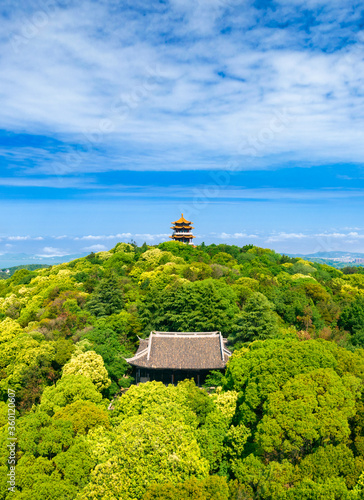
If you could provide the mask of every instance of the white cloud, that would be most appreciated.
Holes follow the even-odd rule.
[[[166,186],[162,187],[146,186],[113,186],[111,191],[107,193],[109,197],[122,198],[140,197],[153,198],[169,198],[178,199],[182,197],[190,199],[192,203],[202,204],[221,199],[231,200],[240,199],[265,200],[290,200],[299,202],[307,200],[310,201],[327,199],[328,200],[334,199],[359,198],[363,197],[363,189],[336,189],[332,188],[322,189],[278,188],[271,187],[261,188],[228,187],[233,178],[228,172],[224,172],[225,176],[221,183],[212,184],[199,187],[179,186]],[[104,236],[93,236],[91,235],[83,238],[95,239],[98,238],[104,238]],[[110,235],[110,238],[117,238],[121,235]],[[117,191],[113,190],[118,187]]]
[[[104,240],[121,239],[128,238],[132,237],[132,233],[119,233],[121,234],[109,235],[89,235],[73,238],[76,240]]]
[[[31,239],[30,236],[10,236],[6,238],[10,241],[20,241],[29,240]]]
[[[295,239],[293,240],[314,237],[314,235],[308,235],[301,233],[289,233],[281,232],[277,234],[273,234],[266,239],[266,243]]]
[[[301,240],[305,239],[310,240],[314,240],[324,242],[329,242],[332,240],[342,240],[347,243],[352,243],[360,240],[364,238],[364,234],[360,234],[357,232],[351,232],[347,233],[339,232],[307,233],[309,234],[299,233],[292,233],[281,232],[277,233],[273,233],[264,240],[268,243],[281,242],[291,240]]]
[[[3,70],[0,125],[4,130],[49,135],[65,144],[42,149],[20,147],[2,152],[7,155],[21,155],[26,160],[37,158],[36,166],[28,169],[28,174],[47,173],[53,175],[121,169],[151,170],[158,169],[220,168],[224,159],[237,155],[241,170],[281,164],[281,160],[308,161],[318,163],[346,161],[362,162],[364,150],[362,124],[364,117],[362,46],[363,41],[355,28],[360,9],[355,12],[350,1],[332,2],[324,8],[316,1],[279,2],[275,11],[268,8],[260,10],[245,2],[201,0],[197,2],[175,0],[166,5],[151,7],[145,15],[138,14],[135,6],[124,1],[117,9],[113,3],[84,1],[59,8],[28,38],[23,31],[39,9],[31,2],[24,15],[12,4],[5,2],[10,14],[1,20],[5,34],[0,45]],[[308,31],[303,29],[306,9],[315,9],[316,22]],[[78,185],[83,181],[70,178],[51,184],[55,187]],[[42,185],[42,179],[14,179],[20,185]],[[343,49],[337,49],[345,39],[350,40]],[[25,43],[13,43],[16,35]],[[285,30],[273,24],[286,23]],[[230,34],[222,31],[227,27],[231,28]],[[145,14],[145,4],[138,4]]]
[[[215,234],[217,238],[226,240],[227,239],[250,239],[259,238],[259,236],[255,234],[239,233],[240,232],[230,234],[228,233],[223,232],[218,234],[214,233],[212,234]]]
[[[0,186],[29,187],[36,187],[51,188],[66,189],[73,188],[86,189],[90,189],[101,188],[89,179],[86,183],[84,179],[72,178],[68,178],[61,175],[57,176],[47,178],[21,177],[14,178],[12,177],[6,178],[0,178]],[[53,174],[57,174],[57,171],[53,171]],[[30,154],[28,158],[32,158]],[[7,156],[3,154],[2,156]],[[0,153],[1,156],[1,150]]]
[[[28,235],[26,236],[8,236],[6,239],[9,241],[25,241],[29,240],[38,241],[42,241],[44,238],[40,236],[36,237],[32,237]]]
[[[145,233],[139,234],[137,233],[132,236],[139,240],[142,239],[143,239],[146,241],[153,241],[168,240],[171,234],[162,233],[160,234],[155,234]]]
[[[37,255],[35,256],[44,257],[62,257],[69,254],[70,253],[62,249],[51,247],[45,247],[42,249],[42,253],[35,254]]]
[[[98,244],[96,244],[91,246],[83,248],[82,250],[85,251],[94,252],[98,252],[108,250],[108,248],[104,245]]]
[[[357,232],[341,233],[337,232],[334,232],[330,233],[321,233],[314,235],[318,237],[338,238],[344,238],[344,239],[352,237],[358,239],[364,238],[364,235]]]

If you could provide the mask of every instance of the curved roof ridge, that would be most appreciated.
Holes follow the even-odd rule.
[[[132,360],[138,359],[146,355],[147,354],[148,348],[147,348],[142,351],[138,352],[131,358],[124,358],[127,362],[134,361]]]
[[[183,223],[192,224],[192,222],[185,219],[183,215],[183,212],[181,215],[181,218],[176,221],[172,222],[172,224]]]

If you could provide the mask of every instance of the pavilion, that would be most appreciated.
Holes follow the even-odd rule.
[[[134,357],[125,360],[135,368],[135,375],[136,383],[151,381],[160,381],[166,384],[176,384],[181,380],[193,378],[198,386],[203,384],[207,375],[210,370],[224,370],[231,353],[225,346],[226,341],[218,331],[212,332],[166,332],[152,331],[148,339],[140,339],[140,345]]]

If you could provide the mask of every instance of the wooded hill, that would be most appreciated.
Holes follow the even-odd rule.
[[[4,268],[0,270],[0,279],[7,279],[12,276],[15,272],[21,269],[33,270],[50,267],[49,265],[39,264],[30,264],[28,265],[23,265],[15,266],[7,268]]]
[[[244,499],[277,500],[364,499],[364,408],[362,395],[364,374],[364,269],[343,272],[328,266],[288,257],[255,246],[202,245],[194,248],[173,241],[152,247],[121,243],[111,250],[42,270],[19,270],[10,278],[0,282],[0,423],[2,427],[0,453],[0,499],[69,500],[73,499],[132,500],[221,500]],[[136,353],[138,336],[145,337],[154,329],[164,331],[222,331],[234,353],[223,376],[213,372],[208,383],[219,387],[210,395],[187,380],[174,387],[154,382],[131,387],[126,394],[112,401],[115,394],[132,383],[131,373],[124,359]],[[16,493],[7,493],[7,388],[15,389],[17,405],[17,441]]]

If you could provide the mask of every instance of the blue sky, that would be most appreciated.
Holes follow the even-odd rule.
[[[285,253],[341,250],[364,251],[363,197],[364,111],[364,7],[362,2],[308,0],[250,1],[246,0],[94,1],[47,0],[12,2],[4,0],[1,4],[0,60],[2,79],[0,90],[0,254],[21,252],[52,256],[107,249],[121,240],[154,243],[168,239],[171,224],[182,212],[195,222],[196,242],[253,243]]]

